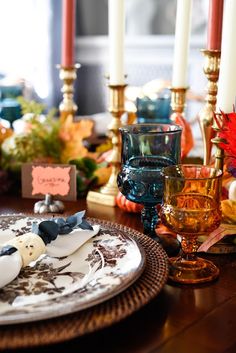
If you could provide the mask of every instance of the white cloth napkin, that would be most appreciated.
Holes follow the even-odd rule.
[[[91,238],[99,233],[100,227],[99,225],[94,225],[92,230],[74,229],[71,233],[63,235],[58,235],[56,239],[46,246],[46,254],[52,257],[58,258],[62,257],[66,257],[72,254],[76,251]],[[9,256],[0,256],[0,271],[1,275],[0,280],[0,289],[6,285],[14,280],[18,275],[22,267],[22,261],[21,256],[19,250]],[[32,261],[29,265],[33,263]]]
[[[49,256],[54,257],[61,257],[68,256],[75,252],[77,250],[85,243],[99,232],[101,226],[97,225],[93,225],[93,230],[90,230],[74,229],[71,233],[63,235],[58,235],[56,239],[46,246],[46,252]]]

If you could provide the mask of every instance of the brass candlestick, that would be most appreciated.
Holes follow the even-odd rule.
[[[172,87],[170,88],[171,94],[171,107],[173,112],[171,115],[171,120],[175,121],[175,117],[177,113],[178,114],[184,115],[184,110],[186,106],[186,93],[188,89],[188,87],[181,87],[175,88],[177,87]]]
[[[112,145],[112,152],[110,156],[108,161],[112,166],[112,172],[108,182],[105,186],[101,188],[101,193],[108,195],[113,195],[117,196],[118,191],[117,182],[117,176],[119,172],[120,168],[121,151],[120,150],[120,134],[119,129],[121,126],[121,117],[125,111],[125,98],[124,93],[126,85],[109,85],[110,92],[109,99],[109,104],[108,111],[111,113],[112,117],[111,123],[108,125],[108,129],[109,135],[111,139]]]
[[[125,111],[125,96],[124,94],[126,85],[113,85],[109,84],[109,105],[108,109],[112,116],[112,120],[108,126],[108,135],[111,139],[112,145],[112,151],[107,161],[111,164],[112,168],[111,175],[106,185],[103,186],[98,192],[94,191],[91,191],[88,193],[87,200],[93,202],[112,206],[116,206],[116,197],[118,193],[117,180],[117,176],[120,170],[120,165],[121,153],[120,149],[121,145],[120,140],[120,134],[119,129],[121,126],[121,117]]]
[[[220,138],[218,133],[219,133],[221,129],[220,129],[219,125],[220,126],[222,126],[222,116],[219,112],[215,115],[215,119],[217,119],[219,126],[217,125],[216,121],[214,119],[213,122],[213,129],[216,133],[216,135],[211,141],[215,146],[216,147],[215,156],[215,168],[223,171],[224,163],[224,150],[220,148],[219,144],[222,143],[226,143],[226,141],[224,139]]]
[[[63,99],[59,106],[60,116],[60,118],[63,123],[69,114],[75,116],[76,113],[78,108],[74,101],[74,83],[77,77],[77,70],[80,66],[80,64],[74,64],[76,65],[70,67],[58,66],[60,70],[59,72],[59,76],[62,81],[63,81],[63,85],[61,89],[62,95],[63,93]]]
[[[217,84],[219,76],[221,50],[208,50],[203,49],[201,51],[205,57],[205,61],[203,70],[208,80],[206,89],[207,93],[205,100],[205,104],[201,110],[199,114],[199,121],[203,139],[204,157],[204,164],[206,165],[210,163],[212,146],[212,139],[214,136],[214,129],[212,128],[213,122],[213,116],[216,108],[217,92],[218,88]]]
[[[172,113],[170,117],[171,120],[175,123],[176,123],[182,127],[181,144],[181,159],[184,159],[192,148],[194,144],[193,136],[192,133],[191,128],[189,124],[185,118],[185,114],[184,112],[186,105],[186,95],[188,88],[189,87],[172,87],[171,89],[170,87],[171,93],[171,107],[173,112]]]

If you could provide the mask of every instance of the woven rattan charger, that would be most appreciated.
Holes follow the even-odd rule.
[[[46,320],[22,324],[5,326],[0,327],[0,349],[30,347],[55,343],[71,339],[109,326],[122,320],[136,311],[146,304],[159,293],[167,280],[168,272],[168,262],[166,254],[159,244],[139,232],[127,227],[112,222],[90,219],[99,223],[105,227],[118,229],[128,233],[138,241],[144,249],[146,253],[146,266],[144,271],[138,280],[126,290],[103,303],[82,311],[53,319]]]

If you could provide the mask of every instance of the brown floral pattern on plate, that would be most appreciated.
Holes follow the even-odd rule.
[[[12,324],[54,317],[81,310],[102,302],[118,294],[134,282],[142,273],[145,263],[145,255],[143,249],[131,236],[126,234],[121,230],[110,227],[101,227],[100,234],[91,239],[72,255],[62,258],[52,258],[47,255],[41,256],[38,260],[22,270],[18,278],[0,290],[0,324]],[[31,229],[32,222],[40,220],[38,218],[17,216],[0,216],[0,243],[3,234],[5,242],[7,237],[17,236]],[[99,224],[99,220],[92,221]]]

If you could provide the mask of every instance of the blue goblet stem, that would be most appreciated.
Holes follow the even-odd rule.
[[[156,238],[157,236],[155,231],[158,219],[158,216],[156,206],[144,206],[144,207],[141,213],[141,219],[143,224],[144,234],[149,236],[153,238]]]

